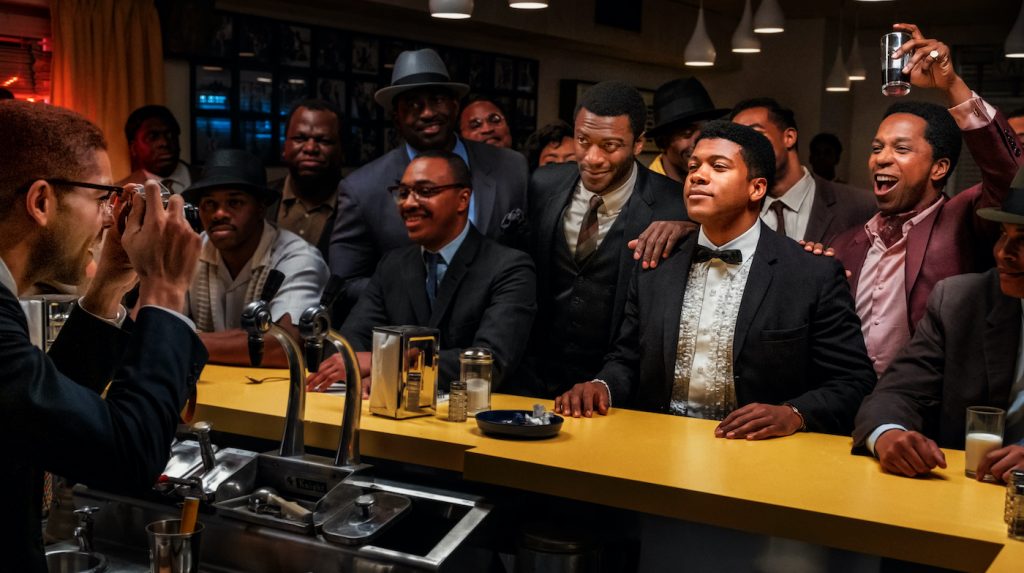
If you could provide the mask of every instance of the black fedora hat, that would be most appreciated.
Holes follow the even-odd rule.
[[[181,194],[188,203],[197,204],[204,193],[217,189],[231,188],[247,192],[268,205],[278,198],[278,193],[268,188],[265,168],[261,159],[243,150],[231,149],[215,150],[207,160],[202,172],[202,176]]]
[[[397,58],[392,71],[391,85],[376,91],[374,98],[378,104],[387,109],[391,109],[393,98],[403,92],[426,87],[442,87],[451,90],[454,94],[456,99],[460,99],[468,93],[470,87],[466,84],[451,81],[448,71],[441,57],[433,50],[429,48],[418,50],[401,52]]]
[[[654,125],[646,134],[651,137],[655,137],[668,134],[671,129],[678,125],[701,120],[718,119],[730,111],[726,108],[716,108],[706,90],[698,79],[691,77],[686,77],[672,80],[658,87],[655,93],[653,102],[654,112]]]
[[[1001,207],[992,207],[982,208],[977,211],[978,216],[985,219],[1001,223],[1005,223],[1017,225],[1024,225],[1024,168],[1018,170],[1017,174],[1010,186],[1010,192]]]

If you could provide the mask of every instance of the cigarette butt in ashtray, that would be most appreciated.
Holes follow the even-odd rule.
[[[185,534],[189,534],[193,533],[197,519],[199,502],[199,499],[195,497],[186,497],[182,509],[180,528],[178,533]]]

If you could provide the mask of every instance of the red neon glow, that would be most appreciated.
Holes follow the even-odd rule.
[[[19,80],[19,76],[12,76],[1,85],[4,87],[8,87],[15,83]]]

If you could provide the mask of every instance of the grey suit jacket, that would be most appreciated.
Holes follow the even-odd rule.
[[[345,177],[339,185],[336,219],[329,250],[329,263],[332,273],[347,281],[342,307],[354,305],[365,288],[382,255],[389,250],[411,244],[393,198],[385,189],[400,179],[410,161],[404,144]],[[501,238],[502,222],[518,209],[521,216],[526,207],[527,170],[525,157],[516,152],[470,141],[463,140],[468,153],[477,213],[476,225],[480,232],[491,238]]]
[[[803,240],[823,243],[828,247],[838,234],[852,227],[865,224],[877,210],[876,201],[870,192],[847,185],[828,181],[814,174],[815,192],[810,217]]]
[[[536,309],[535,278],[534,265],[527,254],[499,244],[471,228],[444,275],[432,310],[426,294],[426,272],[420,245],[412,245],[392,251],[385,255],[359,301],[340,329],[359,351],[371,351],[373,327],[389,325],[419,325],[440,329],[440,375],[442,383],[446,384],[459,376],[459,354],[464,348],[481,346],[491,349],[494,357],[493,390],[498,392],[505,383],[515,383],[521,360],[527,346]]]
[[[737,316],[733,348],[733,370],[738,406],[756,402],[775,404],[789,402],[800,410],[810,431],[845,434],[851,430],[857,407],[874,386],[875,376],[865,348],[861,327],[842,267],[834,259],[812,256],[793,241],[780,236],[761,223],[761,233]],[[653,271],[634,270],[618,340],[597,378],[607,381],[614,404],[657,412],[667,412],[674,380],[680,314],[698,234],[693,232],[684,244]]]
[[[965,412],[967,406],[993,406],[1005,409],[1008,405],[1021,333],[1021,301],[1002,294],[997,269],[992,269],[984,273],[959,275],[940,281],[931,292],[925,314],[919,322],[911,342],[894,360],[882,376],[874,392],[865,399],[857,415],[853,436],[855,452],[866,452],[866,439],[881,424],[894,423],[924,434],[946,448],[963,448],[965,440]]]

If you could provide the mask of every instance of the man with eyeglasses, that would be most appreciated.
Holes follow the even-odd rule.
[[[280,228],[293,232],[318,248],[326,261],[335,220],[338,189],[338,184],[341,179],[342,151],[340,135],[341,114],[333,104],[324,100],[312,99],[296,103],[286,120],[286,135],[281,155],[283,161],[288,168],[288,175],[270,186],[282,197],[267,208],[267,220]]]
[[[392,84],[376,92],[375,101],[392,112],[396,129],[404,142],[396,148],[347,176],[340,184],[336,224],[331,241],[329,262],[332,272],[346,280],[345,293],[335,314],[342,317],[363,292],[382,255],[389,250],[410,244],[410,240],[404,225],[385,189],[401,178],[412,159],[427,150],[445,150],[459,155],[471,170],[472,186],[468,217],[478,231],[488,237],[515,240],[525,218],[527,174],[525,158],[516,152],[460,138],[456,133],[459,108],[458,100],[468,92],[468,85],[451,81],[444,63],[435,51],[428,49],[402,52],[397,58],[392,75]]]
[[[507,120],[505,115],[497,104],[490,100],[482,97],[477,97],[470,100],[463,109],[460,116],[460,134],[465,139],[503,148],[512,148],[512,138]]]
[[[412,245],[389,252],[381,260],[362,297],[340,329],[357,350],[362,378],[369,375],[373,327],[398,324],[429,326],[440,330],[440,376],[443,387],[459,376],[459,352],[468,347],[486,347],[494,355],[493,390],[501,391],[518,384],[520,362],[527,346],[536,309],[534,266],[529,256],[482,235],[468,219],[473,180],[463,160],[451,151],[425,151],[411,162],[399,182],[389,188]],[[307,380],[311,390],[322,390],[344,377],[344,370],[336,354]],[[363,389],[368,392],[368,378]]]
[[[182,194],[186,200],[197,206],[205,229],[197,272],[188,293],[188,310],[214,363],[249,365],[247,335],[241,328],[241,313],[246,304],[258,299],[270,271],[276,269],[285,274],[285,279],[269,307],[273,320],[287,327],[297,323],[302,311],[317,303],[328,277],[327,266],[316,249],[300,237],[265,221],[267,205],[280,197],[267,187],[265,170],[260,158],[241,150],[217,150],[207,161],[201,178]],[[267,347],[263,365],[269,367],[287,367],[286,357],[280,345],[272,344]]]
[[[189,321],[181,315],[201,242],[185,221],[181,197],[172,197],[165,211],[155,182],[146,183],[145,199],[133,193],[124,197],[132,207],[122,232],[108,232],[93,281],[70,315],[47,355],[31,344],[26,318],[16,297],[37,282],[51,280],[76,284],[91,258],[90,250],[123,209],[123,202],[111,213],[110,201],[119,188],[111,186],[111,168],[102,131],[82,116],[61,108],[26,102],[0,102],[0,129],[10,144],[0,156],[0,359],[5,371],[0,387],[0,431],[3,435],[4,464],[0,464],[0,489],[6,493],[4,526],[0,526],[0,547],[5,571],[44,573],[47,569],[43,552],[41,515],[44,471],[120,493],[150,489],[165,465],[180,413],[205,362],[205,352]],[[138,304],[131,320],[119,301],[136,283],[140,283]]]

